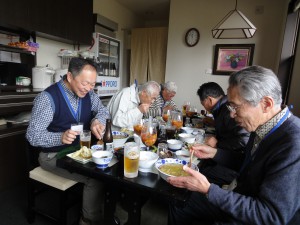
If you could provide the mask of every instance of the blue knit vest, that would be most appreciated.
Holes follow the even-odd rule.
[[[44,90],[50,94],[52,98],[52,102],[55,108],[54,111],[54,117],[48,128],[47,128],[49,132],[64,132],[70,128],[72,123],[80,122],[84,124],[84,129],[89,130],[90,128],[90,123],[92,118],[91,101],[89,93],[83,99],[82,97],[81,107],[79,110],[79,121],[76,120],[72,114],[64,97],[59,88],[58,83],[55,84],[50,86],[46,90]],[[57,146],[49,148],[43,148],[42,151],[45,152],[57,152],[64,148],[71,146],[79,145],[79,138],[78,136],[72,144],[68,145]]]

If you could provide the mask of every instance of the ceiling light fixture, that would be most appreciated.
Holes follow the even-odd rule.
[[[256,32],[256,28],[244,14],[238,10],[237,9],[237,0],[236,1],[235,9],[230,11],[212,30],[212,34],[213,38],[218,39],[243,39],[252,38]]]

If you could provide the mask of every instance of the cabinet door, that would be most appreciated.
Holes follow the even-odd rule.
[[[67,39],[73,40],[77,42],[82,43],[89,45],[90,45],[92,40],[93,26],[93,1],[91,0],[67,0],[68,2],[68,7],[67,14],[66,18],[68,26],[67,29]]]
[[[11,1],[7,0],[3,0],[1,1],[0,12],[0,23],[4,26],[8,25],[9,26],[15,26],[21,28],[28,28],[29,24],[29,10],[28,1],[18,0]]]
[[[32,30],[46,34],[55,36],[63,38],[67,38],[67,33],[66,28],[68,24],[66,22],[66,13],[67,5],[65,4],[66,0],[50,0],[46,1],[36,0],[28,0],[31,4],[29,11],[30,16],[29,21],[31,30]]]

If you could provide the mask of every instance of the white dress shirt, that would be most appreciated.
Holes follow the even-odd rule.
[[[143,115],[139,109],[138,108],[140,101],[138,95],[137,89],[135,84],[134,84],[129,87],[123,89],[114,95],[110,101],[109,102],[107,107],[111,115],[113,127],[113,130],[118,130],[121,128],[126,128],[132,130],[133,130],[133,126],[138,120],[142,119]]]

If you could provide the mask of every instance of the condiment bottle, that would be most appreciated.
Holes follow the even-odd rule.
[[[111,127],[111,119],[106,119],[106,127],[105,132],[103,136],[104,148],[104,150],[110,151],[114,151],[113,141],[113,137]]]

